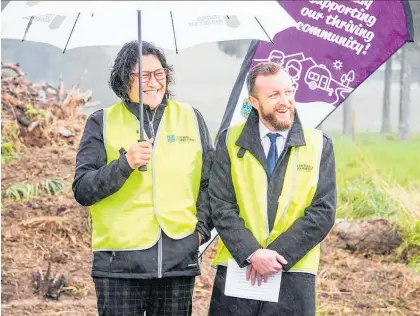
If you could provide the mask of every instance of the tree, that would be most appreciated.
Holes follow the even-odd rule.
[[[343,109],[343,134],[346,135],[352,135],[353,130],[352,109],[352,103],[351,96],[349,96],[343,103],[342,105]]]
[[[385,66],[385,76],[384,89],[383,104],[382,121],[381,134],[386,134],[391,132],[390,112],[391,94],[392,72],[392,56],[387,62]]]
[[[399,116],[399,126],[398,135],[400,140],[405,141],[409,140],[410,136],[409,118],[410,106],[410,96],[411,74],[411,69],[408,58],[409,50],[408,43],[402,47],[401,52],[401,60],[400,83],[400,93]]]

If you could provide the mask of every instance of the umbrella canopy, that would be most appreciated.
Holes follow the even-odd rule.
[[[109,46],[120,46],[127,42],[138,39],[138,18],[137,11],[141,9],[142,40],[152,42],[159,47],[178,51],[201,43],[241,39],[253,39],[265,41],[270,43],[277,33],[297,24],[276,1],[213,2],[199,1],[194,2],[182,1],[109,1],[96,2],[92,1],[11,1],[2,13],[2,38],[15,39],[47,43],[64,50],[80,47],[104,45]]]

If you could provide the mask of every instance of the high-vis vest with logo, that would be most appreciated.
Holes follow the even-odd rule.
[[[305,146],[292,147],[289,158],[282,191],[278,199],[278,208],[272,232],[268,232],[267,201],[267,188],[268,184],[266,173],[262,165],[248,150],[242,158],[238,157],[239,146],[235,144],[241,133],[245,123],[229,128],[227,139],[227,147],[231,162],[231,172],[232,180],[239,207],[239,215],[244,221],[246,228],[250,230],[263,249],[270,244],[281,234],[287,230],[298,218],[303,216],[306,208],[310,206],[317,187],[318,181],[320,160],[323,146],[323,137],[320,131],[312,129],[304,129]],[[320,256],[320,245],[318,244],[288,271],[317,273]],[[228,260],[233,258],[221,239],[219,238],[217,253],[211,265],[227,265]]]
[[[202,150],[198,125],[194,111],[192,107],[169,99],[158,129],[154,143],[150,162],[147,166],[147,171],[134,170],[119,190],[90,207],[92,222],[92,250],[138,250],[150,248],[158,241],[162,229],[170,237],[174,239],[181,239],[193,233],[197,224],[196,211],[196,204],[201,180]],[[128,150],[131,145],[139,141],[139,121],[121,102],[104,109],[104,126],[103,135],[107,156],[107,164],[119,158],[121,148]]]

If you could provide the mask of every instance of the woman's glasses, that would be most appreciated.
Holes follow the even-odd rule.
[[[152,73],[156,80],[162,80],[166,78],[166,70],[165,68],[161,68],[153,71],[142,71],[142,82],[145,83],[149,82],[149,80],[151,79]],[[138,77],[139,73],[137,72],[135,73],[131,73],[131,75]]]

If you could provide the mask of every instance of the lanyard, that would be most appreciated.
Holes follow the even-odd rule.
[[[158,106],[157,106],[154,111],[152,116],[152,120],[150,120],[149,114],[147,110],[146,111],[147,118],[149,125],[151,135],[151,139],[152,137],[155,141],[155,136],[153,124],[154,122],[154,118],[156,113],[158,109]]]

